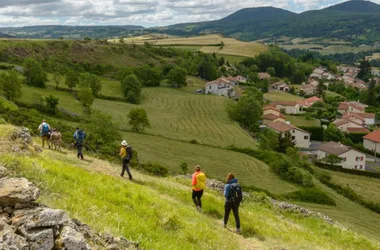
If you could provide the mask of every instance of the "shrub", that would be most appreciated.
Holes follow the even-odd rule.
[[[189,141],[191,142],[189,143],[194,144],[198,144],[198,141],[194,139],[193,139]]]
[[[284,198],[297,201],[314,203],[334,206],[336,205],[335,200],[329,196],[324,192],[316,188],[306,188],[299,190],[285,195]]]
[[[167,176],[169,172],[168,169],[156,163],[145,163],[147,164],[142,164],[137,168],[139,168],[145,171],[154,175],[163,177]]]

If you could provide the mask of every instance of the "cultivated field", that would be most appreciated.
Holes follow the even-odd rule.
[[[270,90],[270,91],[264,94],[264,98],[270,101],[292,101],[303,100],[304,98],[281,91]]]
[[[278,45],[281,47],[288,50],[294,49],[298,49],[314,51],[318,52],[323,55],[332,54],[345,53],[349,53],[351,52],[356,53],[370,50],[373,48],[369,46],[361,47],[356,47],[345,45],[331,45],[324,47],[323,45],[315,44],[295,44],[293,45]]]
[[[171,37],[159,39],[153,36],[146,35],[142,37],[136,37],[124,39],[126,43],[133,43],[141,45],[148,41],[151,45],[158,46],[170,46],[180,48],[183,46],[183,49],[193,51],[197,51],[199,50],[205,53],[213,53],[237,56],[252,57],[258,54],[267,50],[266,46],[262,44],[254,42],[243,42],[233,38],[225,38],[219,35],[210,35],[190,37]],[[224,46],[225,47],[221,48],[219,47],[223,40]],[[109,40],[117,43],[120,41],[118,40]]]
[[[291,125],[296,126],[303,126],[308,127],[319,126],[321,125],[320,120],[312,118],[311,120],[307,120],[305,116],[298,116],[286,115],[286,120],[289,121]]]

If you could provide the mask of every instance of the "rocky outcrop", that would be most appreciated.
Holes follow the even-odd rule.
[[[113,237],[109,235],[102,235],[93,232],[90,227],[75,219],[70,219],[63,210],[49,208],[36,202],[40,194],[39,189],[25,178],[16,178],[4,177],[7,173],[6,169],[0,166],[0,249],[19,250],[53,250],[51,249],[74,250],[103,249],[111,250],[124,249],[139,249],[138,244],[129,241],[122,237]]]

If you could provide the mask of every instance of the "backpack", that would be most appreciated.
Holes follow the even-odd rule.
[[[196,181],[195,188],[203,190],[205,188],[206,184],[206,175],[202,172],[200,172],[200,173],[196,175]]]
[[[236,183],[232,183],[231,185],[230,183],[230,191],[229,198],[232,202],[236,204],[240,204],[241,201],[242,203],[242,196],[243,198],[242,190],[240,184]]]
[[[50,132],[49,127],[50,126],[46,123],[45,122],[42,126],[42,134],[48,134]]]
[[[76,137],[77,142],[82,142],[84,140],[85,136],[83,131],[82,130],[78,130],[76,136]]]

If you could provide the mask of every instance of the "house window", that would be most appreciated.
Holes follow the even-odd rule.
[[[211,89],[211,86],[209,86],[209,89]]]
[[[355,169],[357,169],[357,165],[355,165]]]
[[[292,130],[292,133],[295,133],[295,130]]]
[[[292,136],[292,140],[295,140],[295,136]]]
[[[362,165],[360,165],[360,169],[362,169]]]
[[[308,136],[304,136],[304,139],[307,140],[310,138]]]

